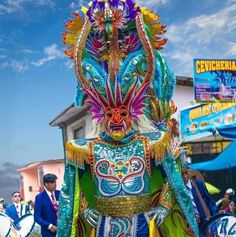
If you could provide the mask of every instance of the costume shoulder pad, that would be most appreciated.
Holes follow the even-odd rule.
[[[145,134],[146,138],[147,136],[149,140],[149,148],[151,152],[151,158],[154,159],[156,164],[161,163],[167,156],[171,149],[171,137],[169,132],[167,131],[158,131],[156,132]]]
[[[71,165],[75,166],[79,168],[84,169],[84,162],[88,163],[89,165],[89,154],[88,143],[89,143],[86,139],[80,138],[79,139],[70,141],[67,142],[66,147],[66,162]]]

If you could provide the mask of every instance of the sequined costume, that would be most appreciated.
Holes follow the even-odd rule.
[[[175,79],[159,50],[163,47],[167,40],[159,38],[165,31],[165,27],[159,23],[159,16],[145,8],[141,8],[130,0],[93,1],[88,9],[82,8],[85,15],[84,21],[76,12],[73,19],[66,25],[67,31],[64,35],[64,42],[68,47],[65,52],[68,57],[74,59],[75,69],[78,80],[76,103],[78,107],[85,103],[91,106],[89,111],[99,127],[99,133],[97,137],[90,139],[80,138],[66,143],[66,164],[64,182],[61,192],[58,225],[58,237],[80,236],[114,237],[181,236],[198,236],[198,229],[193,213],[191,200],[184,186],[178,165],[178,157],[181,150],[173,145],[167,125],[171,115],[175,111],[175,107],[171,99],[175,85]]]

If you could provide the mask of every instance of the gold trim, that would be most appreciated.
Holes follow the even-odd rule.
[[[146,55],[147,65],[147,70],[143,83],[147,82],[148,81],[152,81],[154,77],[155,66],[154,59],[154,55],[152,47],[146,31],[143,22],[143,17],[142,13],[137,13],[137,15],[135,19],[136,21],[136,26],[141,43],[144,49]]]
[[[168,184],[164,184],[162,190],[160,197],[160,199],[159,204],[164,207],[170,210],[171,209],[172,209],[176,201],[175,200],[174,193],[173,195],[173,190],[171,190]]]
[[[130,196],[108,197],[110,198],[100,197],[102,198],[95,197],[95,201],[98,212],[102,215],[107,216],[112,216],[121,217],[125,216],[127,217],[142,213],[148,212],[149,211],[151,207],[151,203],[152,199],[150,194],[145,194],[147,195],[135,196]]]
[[[66,145],[66,153],[67,159],[76,163],[83,164],[84,162],[89,163],[89,157],[88,150],[87,146],[82,147],[75,144],[71,141],[68,141]]]
[[[168,152],[170,152],[171,148],[171,134],[170,136],[169,132],[164,132],[163,137],[159,140],[153,142],[152,141],[150,146],[151,152],[151,157],[157,161],[160,161],[165,159],[167,151]]]
[[[82,53],[84,49],[88,35],[90,31],[91,25],[88,18],[86,20],[80,33],[78,37],[77,42],[75,48],[74,65],[77,78],[77,79],[82,87],[85,88],[90,88],[89,82],[87,80],[83,72],[82,63]]]

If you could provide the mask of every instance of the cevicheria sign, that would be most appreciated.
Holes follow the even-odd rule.
[[[236,59],[193,59],[194,77],[194,88],[195,100],[199,102],[203,102],[220,101],[224,102],[227,101],[236,101]]]

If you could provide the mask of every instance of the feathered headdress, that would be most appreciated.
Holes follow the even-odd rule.
[[[64,43],[68,46],[64,53],[70,58],[74,60],[75,69],[79,84],[77,98],[78,105],[81,105],[85,93],[89,98],[88,102],[92,107],[91,111],[95,119],[101,120],[104,107],[121,103],[127,104],[130,111],[137,111],[136,113],[130,112],[134,118],[138,117],[144,107],[144,100],[150,104],[145,109],[147,117],[157,121],[165,117],[163,105],[170,114],[172,112],[169,102],[173,93],[175,82],[175,78],[168,68],[162,56],[159,51],[166,43],[166,39],[161,39],[160,35],[165,34],[165,26],[159,23],[159,16],[145,8],[141,8],[131,0],[95,0],[90,5],[88,9],[84,8],[82,9],[85,14],[84,21],[77,13],[73,13],[75,18],[65,25],[67,30],[64,34]],[[148,100],[146,91],[150,87]]]

